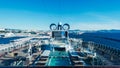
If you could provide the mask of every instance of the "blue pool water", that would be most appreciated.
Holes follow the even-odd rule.
[[[52,57],[50,61],[50,64],[47,66],[70,66],[71,64],[69,60],[69,58],[57,57]]]
[[[67,52],[63,51],[54,51],[56,52],[51,52],[49,60],[48,66],[71,66],[71,63]]]

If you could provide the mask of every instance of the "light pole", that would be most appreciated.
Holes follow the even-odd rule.
[[[31,62],[32,54],[32,45],[30,43],[29,46],[28,52],[29,64]]]

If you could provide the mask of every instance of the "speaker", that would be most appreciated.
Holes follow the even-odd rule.
[[[52,38],[54,38],[54,32],[52,32]]]
[[[66,30],[65,32],[65,36],[67,39],[68,35],[68,32]]]

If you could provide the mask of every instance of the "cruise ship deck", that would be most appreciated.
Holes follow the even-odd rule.
[[[17,39],[13,41],[9,44],[1,44],[0,47],[0,66],[21,66],[38,67],[60,67],[58,66],[63,67],[61,66],[68,67],[95,67],[104,66],[102,67],[109,66],[119,66],[120,64],[120,58],[119,60],[120,55],[120,51],[118,50],[112,49],[101,44],[98,44],[94,42],[89,41],[85,41],[79,38],[70,38],[69,35],[69,31],[58,28],[57,30],[51,30],[51,34],[48,36],[43,36],[35,35],[23,37],[19,39]],[[106,58],[107,57],[109,58]]]

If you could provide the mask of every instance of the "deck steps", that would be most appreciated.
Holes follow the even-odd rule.
[[[72,60],[74,66],[83,66],[84,64],[79,57],[80,56],[71,56],[71,60]]]
[[[36,65],[45,66],[45,65],[47,62],[47,58],[41,58],[37,63]]]

